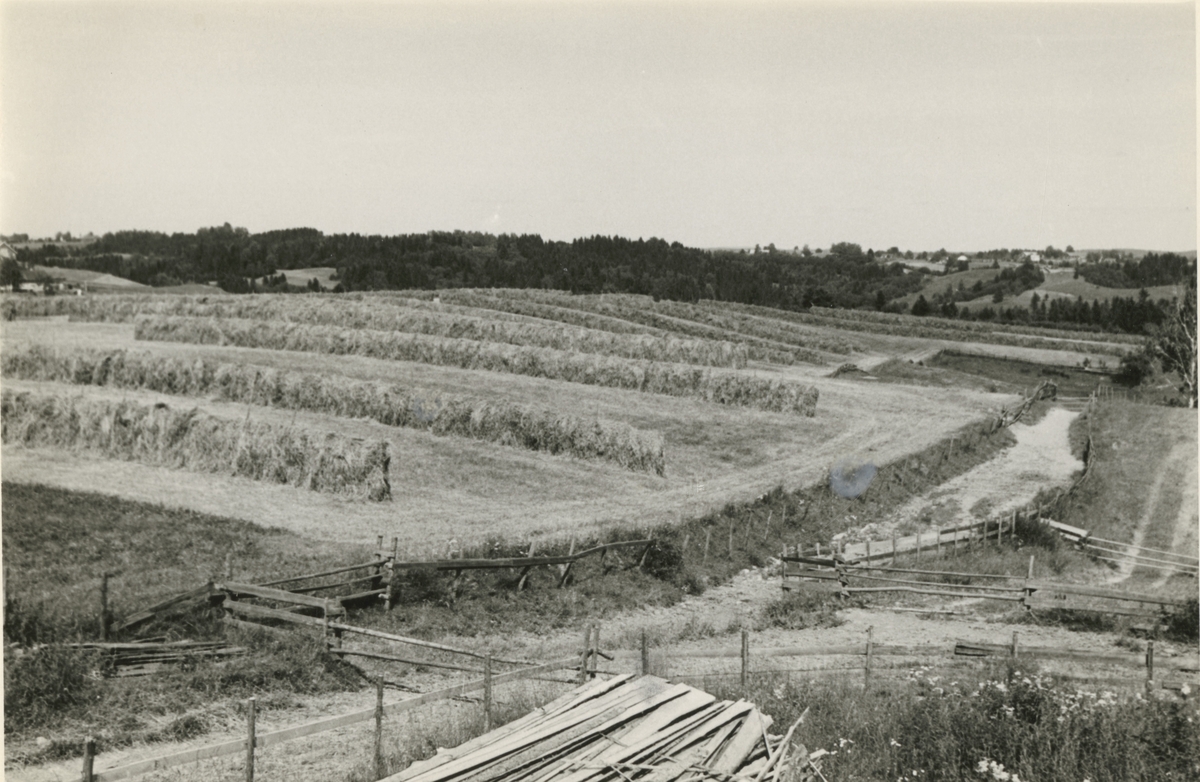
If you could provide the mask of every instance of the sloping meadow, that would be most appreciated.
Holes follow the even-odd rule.
[[[189,318],[162,316],[139,316],[134,323],[136,339],[353,355],[509,373],[665,395],[696,398],[715,403],[814,416],[819,394],[815,387],[730,372],[717,372],[702,368],[535,347],[519,346],[415,334],[229,318]]]
[[[532,450],[612,462],[630,470],[665,475],[664,443],[661,433],[636,429],[626,424],[557,414],[513,403],[499,403],[465,397],[424,398],[418,391],[393,384],[356,380],[325,374],[286,371],[256,366],[202,360],[188,361],[123,351],[77,351],[62,353],[39,346],[4,353],[1,367],[5,377],[148,390],[185,396],[204,396],[223,401],[262,405],[343,417],[372,419],[385,425],[425,430],[440,435],[459,436]]]
[[[388,472],[390,457],[388,443],[328,434],[321,436],[265,423],[230,420],[209,415],[194,408],[172,408],[164,404],[146,405],[130,402],[5,391],[0,396],[0,441],[35,447],[47,447],[196,472],[222,473],[373,501],[391,500]]]

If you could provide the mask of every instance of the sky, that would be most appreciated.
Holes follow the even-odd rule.
[[[1195,249],[1197,244],[1196,17],[1193,3],[735,2],[314,2],[0,2],[0,233],[37,236],[136,229],[176,232],[229,222],[254,232],[307,225],[329,233],[389,234],[460,229],[569,239],[597,234],[663,238],[696,247],[813,246],[847,241],[874,248],[977,250],[1005,247]]]

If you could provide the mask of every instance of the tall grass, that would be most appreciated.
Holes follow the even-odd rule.
[[[51,447],[197,472],[225,472],[259,481],[288,484],[312,490],[380,501],[391,497],[388,475],[389,454],[387,442],[352,439],[333,434],[318,437],[264,423],[233,421],[208,415],[196,409],[173,409],[165,405],[146,406],[127,401],[111,401],[5,391],[0,406],[3,442],[38,447]]]
[[[593,420],[534,409],[509,402],[493,402],[465,397],[425,399],[413,390],[400,386],[314,373],[291,372],[240,364],[221,363],[199,359],[193,362],[128,352],[79,351],[61,354],[38,345],[24,350],[5,352],[0,364],[6,377],[151,390],[171,394],[212,397],[220,400],[285,408],[345,417],[371,419],[387,425],[425,430],[441,435],[458,436],[532,450],[612,462],[630,470],[665,475],[664,441],[659,432],[639,430],[620,422]]]
[[[674,396],[698,398],[717,403],[813,416],[818,399],[817,388],[740,374],[713,372],[702,368],[576,353],[548,348],[523,347],[422,335],[236,319],[138,317],[134,335],[139,339],[357,355],[471,369],[495,371]]]
[[[917,780],[988,780],[1127,782],[1200,779],[1200,711],[1196,701],[1152,700],[1081,689],[1039,674],[1024,661],[977,674],[966,672],[939,675],[922,668],[909,673],[904,681],[883,683],[864,693],[860,681],[808,681],[768,676],[754,677],[748,692],[725,681],[707,688],[719,697],[746,697],[784,726],[792,723],[806,707],[811,711],[796,736],[810,751],[820,748],[836,753],[821,762],[828,779]]]

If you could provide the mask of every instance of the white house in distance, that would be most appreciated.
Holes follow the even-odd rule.
[[[8,242],[0,242],[0,260],[5,260],[10,259],[15,260],[17,256],[16,251]]]

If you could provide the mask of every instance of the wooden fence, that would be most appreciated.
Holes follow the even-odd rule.
[[[1154,641],[1148,641],[1145,654],[1135,654],[1021,645],[1018,630],[1004,644],[959,640],[953,644],[903,645],[875,643],[873,628],[867,628],[865,642],[856,644],[756,648],[751,642],[751,632],[742,629],[739,647],[690,651],[662,649],[660,655],[669,659],[740,659],[740,669],[736,671],[723,670],[672,676],[676,681],[739,676],[743,687],[756,675],[800,673],[810,674],[862,672],[864,686],[869,686],[873,676],[881,672],[875,658],[884,657],[920,658],[924,662],[930,659],[974,659],[997,658],[1068,661],[1088,665],[1124,666],[1128,672],[1109,678],[1129,682],[1143,682],[1146,690],[1167,689],[1186,695],[1196,687],[1195,678],[1200,675],[1200,654],[1196,654],[1156,660]],[[862,659],[847,665],[796,668],[756,667],[756,661],[807,657],[833,658],[845,657]],[[633,663],[644,673],[654,673],[647,635],[643,630],[641,653],[617,653],[616,659]]]
[[[877,592],[903,592],[935,596],[997,600],[1018,603],[1030,610],[1063,609],[1142,617],[1157,617],[1186,608],[1189,601],[1132,591],[1063,583],[1034,578],[1035,558],[1031,555],[1027,574],[1023,576],[988,574],[871,565],[869,561],[851,563],[836,557],[784,556],[781,587],[786,591],[823,591],[846,595]],[[957,583],[968,579],[973,583]]]

